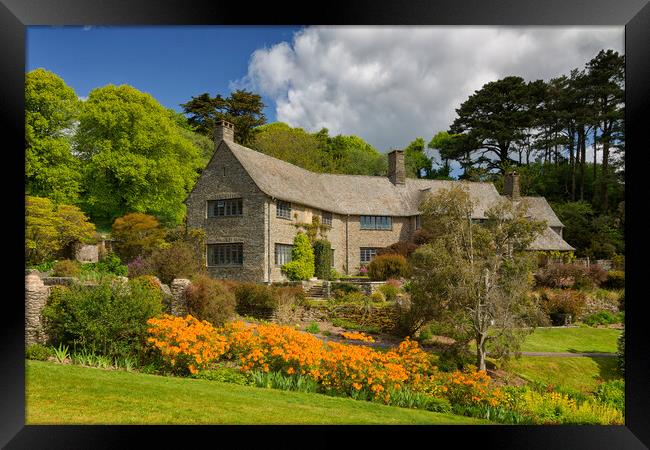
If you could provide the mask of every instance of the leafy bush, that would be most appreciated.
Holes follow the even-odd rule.
[[[54,353],[51,347],[46,346],[41,344],[32,344],[27,347],[25,352],[27,359],[32,360],[46,361],[50,356],[54,356]]]
[[[616,323],[620,323],[622,320],[622,316],[619,314],[613,314],[608,311],[600,311],[590,315],[583,319],[584,323],[590,326],[602,325],[606,325]]]
[[[616,270],[615,271],[611,271],[607,273],[607,278],[603,286],[612,289],[625,289],[625,272]]]
[[[385,280],[391,278],[407,277],[409,273],[409,267],[407,261],[403,256],[394,254],[388,254],[384,255],[378,255],[371,261],[368,267],[368,275],[373,280]]]
[[[206,270],[201,258],[196,252],[196,250],[190,243],[179,240],[153,251],[145,260],[153,269],[154,274],[165,284],[170,284],[176,278],[191,278],[197,275],[205,274]]]
[[[133,278],[144,275],[149,275],[155,273],[155,270],[150,263],[149,260],[139,255],[132,260],[127,264],[127,271],[129,277]]]
[[[314,254],[310,241],[306,234],[302,233],[298,233],[295,237],[292,249],[292,260],[281,267],[281,272],[291,280],[307,280],[314,276],[315,267]]]
[[[254,283],[242,283],[235,287],[234,291],[235,295],[237,312],[241,314],[245,314],[255,312],[270,314],[277,306],[277,299],[271,288],[265,285]]]
[[[574,320],[581,314],[586,304],[586,295],[579,291],[569,290],[554,290],[546,289],[541,292],[541,307],[548,315],[552,317],[559,314],[570,314]]]
[[[34,265],[63,256],[70,257],[74,244],[79,242],[91,244],[96,241],[96,234],[95,227],[78,207],[64,204],[55,205],[49,198],[26,196],[25,209],[25,256],[27,265]]]
[[[162,293],[145,282],[132,280],[125,284],[104,280],[95,286],[72,285],[68,287],[55,286],[42,312],[45,328],[53,345],[68,345],[75,349],[85,348],[95,353],[112,357],[136,356],[141,357],[145,344],[147,320],[162,311]]]
[[[387,301],[395,301],[399,292],[399,288],[393,283],[390,284],[388,283],[379,287],[378,290],[379,291],[384,295]]]
[[[310,332],[308,333],[316,334],[320,332],[320,329],[317,323],[315,322],[311,322],[305,329],[305,331]]]
[[[116,252],[125,260],[131,260],[140,255],[146,255],[150,253],[161,246],[164,242],[165,232],[160,225],[156,217],[141,213],[130,213],[116,219],[113,224],[111,233],[112,237],[115,241],[114,246]]]
[[[595,391],[595,397],[602,403],[614,407],[619,410],[624,411],[625,409],[625,382],[622,380],[611,380],[599,384]]]
[[[333,268],[332,267],[330,274],[329,280],[336,280],[340,279],[341,275]]]
[[[399,241],[399,242],[392,244],[388,247],[382,248],[377,251],[377,255],[394,255],[392,254],[400,255],[407,258],[420,246],[410,241]]]
[[[253,381],[255,386],[259,387],[286,390],[310,393],[319,392],[319,384],[311,378],[306,376],[294,374],[295,375],[288,375],[284,374],[280,371],[265,372],[263,371],[254,371],[252,374]]]
[[[333,293],[335,297],[340,297],[352,292],[361,292],[360,286],[350,283],[340,282],[342,283],[331,283],[330,288],[331,292]]]
[[[234,316],[236,303],[234,294],[224,287],[220,282],[209,277],[209,276],[202,275],[193,279],[186,291],[188,313],[201,320],[205,320],[217,326],[221,326],[230,318]]]
[[[331,252],[331,246],[330,242],[324,239],[319,239],[314,242],[313,247],[315,267],[315,276],[320,279],[325,280],[331,279],[332,272],[331,265],[332,267]]]
[[[588,268],[584,266],[576,264],[551,264],[539,270],[535,275],[537,285],[554,288],[574,288],[578,289],[598,287],[607,278],[607,272],[597,265],[593,265]]]
[[[81,264],[78,262],[73,260],[69,260],[65,260],[57,261],[53,268],[52,275],[56,277],[79,277],[81,270]]]
[[[374,302],[378,303],[385,302],[386,300],[386,298],[383,293],[379,290],[376,291],[371,294],[371,300]]]
[[[228,367],[216,367],[212,369],[200,371],[193,375],[192,378],[203,379],[207,380],[234,384],[248,386],[254,386],[255,384],[253,378],[252,373],[248,372],[242,372],[236,369]]]
[[[95,264],[95,269],[102,273],[108,273],[113,274],[119,276],[127,276],[128,272],[128,267],[122,263],[122,261],[119,256],[115,253],[109,251],[104,258]]]

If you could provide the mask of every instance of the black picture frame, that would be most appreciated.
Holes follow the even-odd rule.
[[[368,0],[332,1],[321,4],[306,2],[285,6],[269,2],[253,6],[249,3],[217,1],[95,0],[0,0],[0,120],[4,165],[4,206],[13,212],[5,221],[5,262],[6,284],[14,289],[3,292],[0,334],[0,445],[4,448],[107,448],[144,446],[186,448],[204,439],[210,446],[235,445],[240,448],[267,447],[346,447],[352,442],[365,448],[401,444],[416,446],[456,445],[501,448],[637,449],[650,447],[650,359],[646,346],[650,339],[642,306],[645,300],[640,291],[643,279],[644,235],[641,228],[645,188],[642,182],[643,157],[650,149],[646,118],[650,109],[650,7],[647,0],[555,0],[542,3],[537,0],[503,0],[492,2],[476,0],[413,1],[408,2]],[[626,426],[418,426],[403,428],[387,426],[290,426],[25,426],[24,304],[19,300],[24,294],[22,267],[15,263],[15,255],[24,255],[20,236],[24,236],[24,223],[19,220],[24,209],[24,156],[24,91],[26,26],[35,25],[175,25],[333,24],[390,25],[625,25],[626,85],[626,230],[627,252],[626,289],[631,300],[626,305]],[[236,444],[228,443],[233,436]]]

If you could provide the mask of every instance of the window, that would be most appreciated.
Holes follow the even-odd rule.
[[[276,216],[280,218],[284,218],[289,219],[291,218],[291,204],[292,203],[279,200],[277,200],[276,207]]]
[[[232,199],[225,199],[210,201],[208,201],[208,217],[238,216],[241,216],[243,212],[243,203],[241,198],[236,198]]]
[[[378,248],[360,248],[360,261],[362,264],[365,263],[369,263],[377,254],[377,252]]]
[[[371,229],[388,230],[392,229],[392,218],[388,216],[360,216],[360,223],[361,229]]]
[[[292,256],[291,254],[293,245],[283,244],[275,244],[275,266],[281,266],[292,260]]]
[[[241,266],[243,263],[243,243],[229,243],[227,244],[208,244],[208,250],[207,254],[208,258],[208,266]]]
[[[323,211],[322,214],[322,224],[330,226],[332,226],[332,213],[330,212]]]

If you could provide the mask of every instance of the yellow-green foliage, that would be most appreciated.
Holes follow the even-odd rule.
[[[598,424],[602,425],[623,424],[624,418],[621,411],[611,406],[599,403],[589,399],[579,403],[565,394],[553,392],[543,394],[528,389],[524,394],[522,403],[519,408],[525,414],[532,416],[537,424]]]
[[[115,251],[124,261],[130,261],[137,256],[147,254],[161,246],[164,242],[165,232],[161,227],[156,217],[138,212],[125,215],[116,219],[113,224],[111,233],[112,237],[115,241]]]
[[[298,233],[294,239],[294,242],[292,250],[292,260],[281,267],[281,272],[291,280],[306,280],[314,276],[315,268],[315,261],[313,249],[309,239],[305,233]]]
[[[88,219],[80,209],[75,206],[62,204],[56,205],[47,198],[26,196],[25,225],[25,252],[27,264],[38,264],[57,257],[69,249],[74,243],[79,242],[89,243],[94,241],[96,234],[94,225]]]

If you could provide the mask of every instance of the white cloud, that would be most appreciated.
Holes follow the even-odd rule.
[[[356,134],[382,150],[405,146],[416,137],[421,136],[428,140],[438,131],[447,129],[455,116],[455,110],[468,96],[487,82],[511,75],[519,75],[527,80],[546,79],[568,73],[573,68],[580,68],[602,48],[611,48],[622,53],[624,40],[624,27],[408,27],[309,27],[295,34],[291,42],[281,42],[269,48],[258,49],[251,56],[247,75],[234,84],[255,89],[274,101],[278,120],[313,131],[326,127],[334,134]]]

